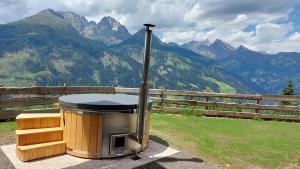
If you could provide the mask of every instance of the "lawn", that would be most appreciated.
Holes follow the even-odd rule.
[[[217,164],[223,166],[229,165],[233,168],[300,168],[300,123],[279,122],[252,120],[245,120],[221,118],[211,118],[186,115],[173,115],[169,114],[153,113],[151,119],[151,134],[167,141],[170,146],[174,147],[186,152],[196,155],[207,163],[213,165]],[[0,137],[9,134],[14,133],[15,127],[15,122],[0,122]]]
[[[16,123],[15,121],[11,121],[9,122],[0,122],[0,137],[4,135],[11,134],[15,132],[16,127]]]
[[[234,168],[300,168],[300,123],[279,122],[269,121],[247,120],[220,118],[212,118],[192,116],[161,114],[153,113],[152,116],[151,134],[159,137],[167,141],[172,146],[184,151],[192,153],[196,155],[207,163],[212,164],[217,164],[223,166],[230,166]]]

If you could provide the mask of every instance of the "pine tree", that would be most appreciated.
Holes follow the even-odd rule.
[[[289,80],[287,86],[284,88],[283,89],[281,93],[281,95],[296,95],[296,92],[295,91],[291,80]],[[282,101],[281,104],[284,105],[288,105],[291,103],[287,101]]]

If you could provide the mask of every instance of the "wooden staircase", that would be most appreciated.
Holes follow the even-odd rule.
[[[65,141],[63,141],[63,129],[60,124],[61,122],[61,117],[60,113],[43,113],[41,114],[35,113],[33,114],[21,114],[16,117],[17,124],[16,135],[16,153],[18,158],[22,161],[27,161],[47,157],[66,153],[65,145],[66,147]]]

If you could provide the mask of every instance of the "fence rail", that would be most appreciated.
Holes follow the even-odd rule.
[[[186,111],[196,114],[201,114],[207,116],[245,118],[254,119],[279,120],[296,121],[300,122],[300,96],[263,95],[257,94],[256,95],[244,94],[211,93],[195,91],[172,90],[158,89],[150,89],[149,93],[154,104],[153,110],[160,110],[172,113],[176,113]],[[61,87],[57,86],[52,87],[0,87],[0,120],[14,118],[21,113],[33,113],[54,112],[58,112],[57,102],[59,96],[69,94],[92,93],[126,94],[139,94],[139,88],[128,88],[99,86],[65,86]],[[280,102],[292,102],[292,105],[281,105]],[[267,112],[265,111],[273,111],[273,113]]]

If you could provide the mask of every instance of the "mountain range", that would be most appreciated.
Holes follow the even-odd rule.
[[[282,52],[275,54],[269,54],[265,52],[258,52],[251,50],[246,47],[242,45],[237,48],[232,47],[231,45],[218,39],[211,43],[207,40],[198,42],[194,41],[180,45],[179,46],[189,49],[199,54],[201,54],[214,59],[223,65],[227,71],[237,74],[241,78],[249,83],[254,83],[254,90],[260,93],[279,93],[284,86],[286,85],[288,80],[292,80],[296,89],[299,94],[300,92],[300,53],[292,52]]]
[[[5,86],[60,85],[114,85],[128,87],[138,87],[142,76],[143,51],[145,34],[143,29],[131,35],[125,26],[111,17],[107,16],[101,19],[99,23],[89,21],[83,16],[70,12],[61,12],[48,9],[37,14],[12,23],[0,25],[0,84]],[[273,55],[253,51],[244,47],[235,48],[220,40],[216,40],[212,43],[208,40],[200,42],[194,41],[181,45],[174,43],[164,43],[157,36],[153,35],[152,42],[151,75],[150,85],[154,88],[183,89],[222,92],[253,93],[278,93],[286,83],[288,79],[292,79],[295,84],[297,91],[299,91],[300,53],[280,53]]]

